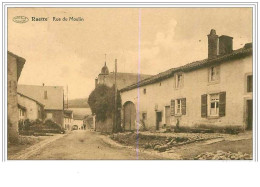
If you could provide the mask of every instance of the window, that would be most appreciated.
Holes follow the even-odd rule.
[[[146,94],[146,88],[143,89],[143,94]]]
[[[218,117],[222,117],[226,115],[226,92],[219,92],[221,93],[207,94],[201,95],[201,116],[202,118],[206,118],[209,116]]]
[[[210,111],[210,116],[218,116],[219,114],[219,94],[213,94],[211,95],[210,96],[210,109],[209,113]]]
[[[47,99],[47,91],[44,91],[44,99]]]
[[[176,114],[181,114],[181,100],[179,99],[177,99],[176,106]]]
[[[254,76],[250,75],[248,76],[247,77],[247,92],[252,92],[253,90],[253,77]]]
[[[182,98],[182,99],[171,100],[171,104],[170,106],[171,110],[171,114],[172,116],[177,115],[186,115],[186,98]]]
[[[183,74],[177,74],[175,78],[175,88],[181,88],[183,85]]]
[[[52,113],[47,113],[47,119],[52,119],[53,116]]]
[[[214,82],[219,80],[219,66],[212,66],[211,68],[210,66],[209,73],[209,80],[210,82]]]

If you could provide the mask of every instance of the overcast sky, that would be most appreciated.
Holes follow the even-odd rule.
[[[110,72],[114,71],[114,59],[118,58],[118,71],[137,73],[138,67],[139,13],[139,9],[133,8],[37,8],[8,8],[8,50],[26,59],[25,65],[19,80],[19,84],[48,85],[64,86],[68,85],[70,99],[87,97],[94,88],[95,84],[94,80],[100,72],[105,60],[104,54],[107,53],[107,64]],[[215,29],[218,35],[228,35],[233,37],[234,49],[241,48],[245,43],[252,42],[252,10],[248,8],[206,8],[202,9],[194,8],[141,8],[141,73],[148,74],[156,74],[165,70],[198,60],[207,58],[207,36],[212,28]],[[84,18],[83,22],[56,22],[52,21],[52,17],[70,17],[70,16]],[[25,16],[29,18],[29,22],[22,24],[16,23],[11,20],[16,16]],[[31,21],[31,17],[48,17],[48,22],[35,22]]]

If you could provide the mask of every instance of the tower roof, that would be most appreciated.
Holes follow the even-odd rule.
[[[105,64],[102,68],[101,70],[101,74],[109,74],[109,70],[107,66],[106,65],[106,61]]]

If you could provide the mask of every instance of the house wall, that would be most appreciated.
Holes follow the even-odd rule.
[[[64,117],[64,126],[63,127],[69,130],[70,130],[74,123],[74,120],[72,118]]]
[[[151,129],[155,128],[156,120],[156,115],[155,108],[162,113],[162,121],[160,124],[160,128],[165,122],[165,106],[170,106],[171,99],[186,98],[186,114],[178,117],[174,116],[171,116],[170,121],[171,125],[176,125],[178,118],[180,122],[180,126],[193,126],[201,124],[210,125],[214,124],[219,126],[230,125],[234,125],[245,126],[245,105],[246,99],[252,99],[252,94],[246,94],[246,75],[252,73],[252,56],[220,64],[220,79],[219,83],[213,84],[209,84],[208,79],[208,67],[184,73],[184,87],[177,89],[174,87],[175,81],[174,77],[169,78],[160,82],[140,87],[139,90],[140,97],[139,98],[139,109],[137,108],[138,104],[138,88],[127,91],[121,93],[122,101],[122,105],[128,101],[132,101],[135,105],[141,120],[142,112],[146,112],[147,116],[147,122],[146,126]],[[213,118],[201,118],[201,95],[205,94],[218,93],[221,92],[226,92],[226,112],[225,116],[212,119]],[[146,90],[146,95],[143,91],[144,87]]]
[[[28,98],[22,96],[18,94],[18,103],[23,106],[26,107],[26,118],[31,120],[42,119],[43,119],[43,114],[42,116],[43,111],[43,107],[34,101]]]
[[[8,95],[8,107],[7,105],[8,111],[8,140],[14,142],[18,140],[18,121],[19,115],[18,110],[17,91],[17,65],[16,58],[8,54],[8,73],[7,78],[8,82],[7,86],[8,86],[7,90],[8,92],[7,97]]]
[[[61,125],[62,128],[64,123],[63,110],[45,110],[45,116],[47,120],[47,116],[49,112],[50,113],[52,114],[52,118],[51,119],[58,124]]]

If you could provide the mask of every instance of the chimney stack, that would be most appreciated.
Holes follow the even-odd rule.
[[[223,35],[219,37],[219,54],[222,55],[228,54],[232,52],[233,50],[233,37],[228,36],[224,35]]]
[[[208,58],[211,59],[217,57],[218,53],[218,35],[216,35],[216,31],[213,29],[211,29],[210,34],[208,36]]]

